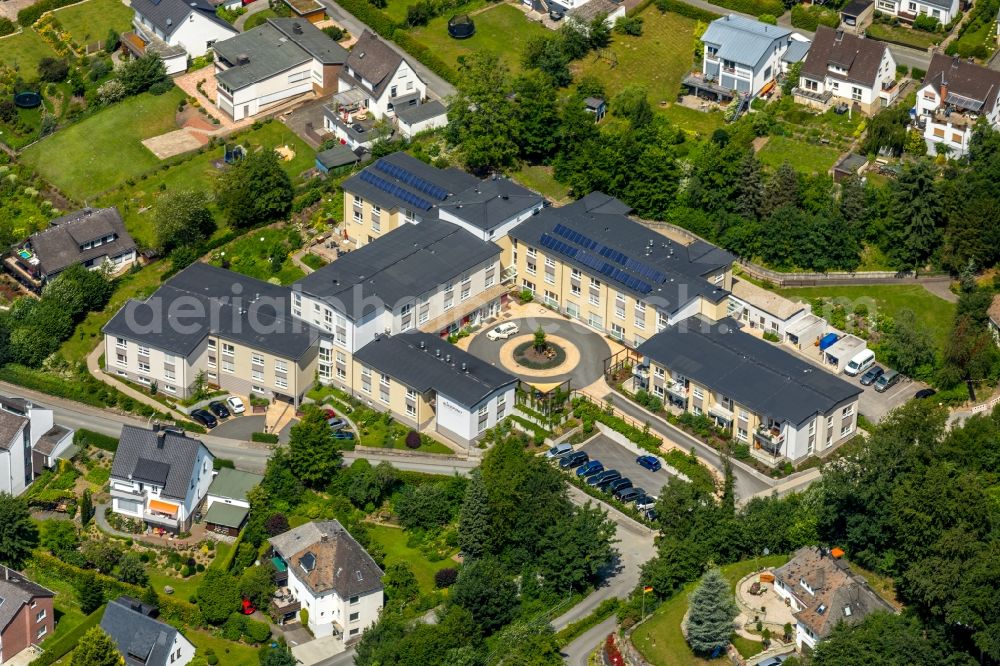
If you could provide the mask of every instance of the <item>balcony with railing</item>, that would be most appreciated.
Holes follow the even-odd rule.
[[[770,426],[762,425],[754,432],[755,448],[763,451],[773,457],[784,455],[782,450],[784,446],[784,436],[780,428],[775,425]]]
[[[271,601],[271,609],[276,617],[281,618],[298,612],[302,606],[300,601],[296,599],[288,587],[280,587],[274,594]]]
[[[734,416],[733,412],[730,408],[718,403],[714,403],[708,407],[708,411],[709,415],[722,420],[729,424],[733,423]]]
[[[145,496],[145,491],[139,491],[132,488],[127,488],[119,487],[112,483],[110,489],[110,493],[113,498],[127,499],[133,501],[142,500]]]
[[[143,519],[147,522],[156,525],[173,529],[177,529],[179,526],[179,522],[176,516],[154,511],[147,510],[143,512]]]

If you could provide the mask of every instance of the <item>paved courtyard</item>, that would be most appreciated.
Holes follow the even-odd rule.
[[[604,435],[599,435],[584,443],[579,449],[587,453],[591,459],[600,460],[607,470],[615,469],[620,472],[622,476],[630,479],[635,487],[644,489],[648,494],[659,496],[661,490],[670,477],[665,468],[655,472],[647,470],[636,463],[637,454]]]

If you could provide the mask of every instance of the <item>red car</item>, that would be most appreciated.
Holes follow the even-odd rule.
[[[240,612],[245,615],[250,615],[254,613],[257,609],[249,599],[244,598],[242,601]]]
[[[330,408],[324,408],[323,411],[325,415],[327,420],[331,419],[337,416],[334,410]]]

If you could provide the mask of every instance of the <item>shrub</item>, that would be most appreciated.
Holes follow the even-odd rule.
[[[231,641],[239,641],[243,634],[245,626],[245,617],[239,613],[232,613],[225,622],[221,629],[221,634],[224,639]]]
[[[38,66],[38,73],[40,80],[47,82],[56,83],[64,81],[67,77],[69,73],[69,66],[66,60],[49,57],[45,57],[40,60]]]
[[[534,297],[533,291],[527,289],[523,289],[519,294],[519,298],[522,302],[527,303],[532,301]]]
[[[897,64],[896,69],[896,74],[902,77],[905,76],[909,73],[909,67],[904,64]]]
[[[940,24],[940,20],[928,14],[919,14],[913,21],[912,25],[914,29],[922,30],[928,32],[935,32]]]
[[[633,36],[641,36],[643,28],[643,18],[640,16],[622,16],[617,19],[615,23],[614,29],[617,33]]]
[[[0,17],[0,36],[5,36],[14,33],[17,29],[16,25],[9,19],[5,17]]]
[[[245,619],[243,632],[245,637],[251,642],[256,643],[261,643],[266,641],[270,638],[271,634],[269,625],[263,622],[250,619]]]
[[[911,71],[911,77],[915,80],[922,81],[926,75],[926,70],[912,66]]]
[[[277,444],[279,440],[278,435],[273,433],[253,432],[250,439],[254,442],[262,443]]]
[[[435,584],[437,588],[448,588],[456,581],[458,573],[456,569],[448,567],[438,570],[435,574]]]
[[[419,433],[415,430],[410,430],[407,434],[405,440],[405,444],[408,448],[413,449],[418,449],[421,444],[421,438]]]
[[[324,28],[323,27],[323,32],[329,37],[335,41],[339,41],[343,39],[348,35],[347,31],[343,29],[338,26],[329,26]]]

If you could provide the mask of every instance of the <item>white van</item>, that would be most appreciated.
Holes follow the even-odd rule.
[[[863,373],[875,363],[875,357],[874,352],[869,349],[865,349],[854,356],[844,368],[844,373],[850,376],[855,376]]]

